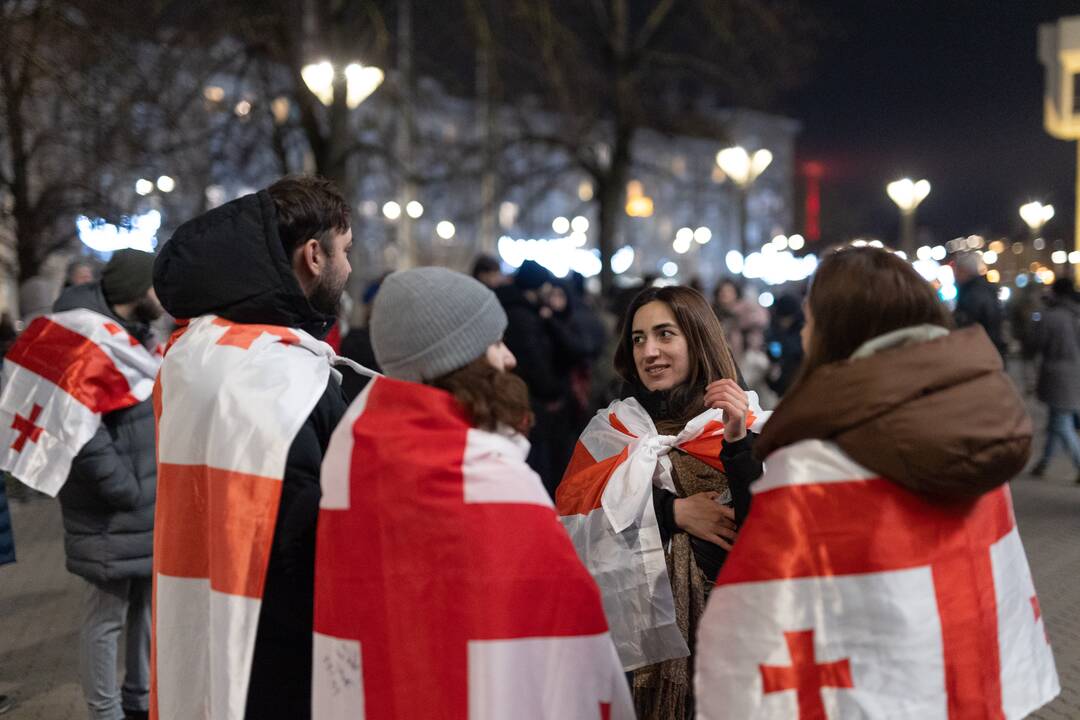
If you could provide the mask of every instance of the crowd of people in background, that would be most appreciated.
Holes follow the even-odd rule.
[[[1065,447],[1080,474],[1080,304],[1069,280],[1059,279],[1045,296],[1017,298],[1007,314],[973,254],[955,258],[958,298],[952,317],[908,266],[883,250],[845,256],[898,286],[872,290],[884,315],[844,321],[867,326],[856,342],[844,337],[838,306],[858,295],[836,278],[806,299],[807,287],[784,288],[764,302],[757,289],[734,277],[708,278],[677,287],[648,276],[602,300],[579,274],[559,278],[533,260],[513,269],[490,256],[477,257],[470,276],[434,269],[384,275],[367,284],[337,349],[350,366],[338,369],[319,341],[331,335],[349,272],[349,208],[328,182],[288,177],[267,189],[234,201],[182,226],[158,255],[120,250],[103,266],[82,258],[71,263],[60,298],[29,304],[20,322],[0,316],[0,353],[5,353],[34,316],[82,309],[107,319],[149,355],[168,347],[159,384],[156,448],[154,400],[146,396],[103,413],[100,427],[71,460],[70,472],[59,492],[68,569],[81,578],[85,595],[78,654],[83,691],[92,719],[131,720],[147,717],[151,700],[151,578],[172,577],[177,562],[215,589],[236,579],[216,576],[214,542],[226,543],[232,565],[267,563],[247,595],[258,602],[253,620],[233,608],[203,636],[183,638],[193,619],[181,605],[190,590],[168,586],[158,600],[157,632],[226,664],[213,668],[235,682],[225,703],[254,717],[307,717],[313,691],[311,633],[320,616],[314,579],[316,518],[349,509],[348,471],[336,479],[344,496],[326,499],[326,463],[341,426],[378,458],[414,445],[413,453],[467,431],[463,459],[417,461],[401,472],[442,477],[448,474],[534,472],[547,496],[528,500],[573,515],[601,457],[580,458],[595,422],[640,411],[641,434],[684,438],[694,449],[707,419],[726,421],[720,454],[691,449],[671,455],[671,488],[652,487],[650,505],[666,554],[667,591],[676,603],[674,643],[686,642],[690,655],[652,653],[653,662],[631,668],[628,694],[599,699],[617,708],[632,702],[640,718],[681,720],[694,714],[694,640],[705,613],[705,601],[750,509],[750,484],[763,473],[754,417],[797,390],[809,414],[812,369],[881,352],[866,341],[908,327],[897,347],[961,336],[979,359],[981,377],[999,385],[1003,379],[978,334],[949,335],[949,329],[978,326],[1048,408],[1048,440],[1031,474],[1042,475],[1059,447]],[[254,551],[218,534],[205,518],[179,518],[158,506],[159,491],[176,503],[182,482],[214,482],[194,475],[158,476],[161,467],[209,467],[224,451],[237,475],[262,467],[280,490],[280,504],[254,506],[273,531],[250,529]],[[254,324],[278,338],[264,378],[268,397],[289,385],[289,366],[318,368],[303,398],[222,411],[214,397],[261,388],[242,366],[213,358],[220,325],[244,347],[244,324]],[[375,386],[414,409],[425,440],[394,441],[370,425],[347,430],[347,408],[374,380]],[[157,700],[186,718],[214,710],[210,674],[191,685],[170,673],[184,668],[183,652],[162,663],[158,648]],[[208,431],[246,434],[262,423],[290,442],[259,459],[217,446],[212,434],[196,449],[190,439]],[[985,488],[963,474],[947,492],[976,497],[996,489],[1026,456],[1026,439],[1009,436],[998,449],[1009,456]],[[814,432],[802,426],[793,400],[764,437],[771,449],[793,444],[836,421],[813,415]],[[473,447],[528,439],[527,457],[504,460],[510,470],[471,467]],[[4,484],[0,483],[0,566],[17,559]],[[861,434],[840,448],[865,466],[904,474],[866,449],[876,447]],[[183,438],[160,433],[186,403],[206,422]],[[437,404],[438,395],[400,382],[446,390],[466,411],[466,421]],[[355,598],[357,580],[345,574],[319,592]],[[216,632],[246,637],[246,655],[213,646]],[[852,373],[851,381],[881,395],[900,391]],[[564,563],[571,546],[561,534],[545,552]],[[8,495],[26,502],[38,496],[8,478]],[[580,601],[599,614],[600,597],[583,585]],[[913,319],[893,311],[912,297],[922,314]],[[448,588],[426,587],[431,602],[451,601]],[[563,564],[569,584],[581,583],[580,567]],[[375,391],[366,394],[373,414],[383,401]],[[202,559],[180,559],[189,543]],[[226,510],[201,508],[219,523]],[[117,675],[119,654],[127,658],[122,682]],[[1005,403],[1005,411],[1023,416],[1021,405]],[[463,523],[442,528],[452,539]],[[940,488],[913,488],[934,497]]]

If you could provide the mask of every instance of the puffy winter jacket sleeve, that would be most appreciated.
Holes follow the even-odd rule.
[[[70,480],[81,485],[83,491],[96,495],[110,507],[117,510],[132,510],[140,506],[143,490],[129,458],[119,452],[104,421],[94,435],[73,459]]]

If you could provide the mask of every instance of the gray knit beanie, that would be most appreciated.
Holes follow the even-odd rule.
[[[371,340],[377,361],[386,374],[395,378],[417,382],[431,380],[463,367],[483,355],[489,346],[500,341],[507,326],[507,317],[494,293],[478,281],[465,275],[441,267],[421,267],[391,274],[384,280],[374,301],[370,326]]]

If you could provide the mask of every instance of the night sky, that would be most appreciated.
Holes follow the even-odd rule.
[[[798,145],[801,159],[823,161],[827,172],[822,188],[822,229],[826,240],[843,240],[860,233],[895,241],[899,214],[883,189],[888,181],[907,175],[930,180],[933,192],[918,210],[922,239],[938,242],[973,233],[1018,236],[1026,232],[1017,208],[1032,198],[1054,204],[1058,214],[1045,229],[1046,237],[1072,239],[1076,144],[1051,138],[1042,128],[1043,69],[1037,59],[1037,25],[1070,14],[1080,14],[1080,0],[923,1],[838,0],[818,5],[825,28],[818,57],[807,83],[788,97],[784,111],[804,123]]]

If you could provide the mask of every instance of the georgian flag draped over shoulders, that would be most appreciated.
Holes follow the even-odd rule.
[[[74,458],[99,429],[103,414],[135,405],[149,398],[161,360],[108,317],[88,309],[75,309],[35,318],[4,357],[2,390],[0,401],[0,468],[37,490],[54,497],[66,481]]]
[[[328,385],[334,355],[330,347],[298,329],[267,325],[235,324],[212,315],[194,319],[168,349],[154,394],[158,428],[158,490],[154,542],[154,631],[152,643],[151,717],[163,720],[241,720],[244,716],[257,627],[288,452],[296,436]]]
[[[699,719],[827,719],[888,718],[918,720],[1021,719],[1059,694],[1059,686],[1052,653],[1006,485],[970,503],[950,506],[929,502],[853,462],[832,443],[809,439],[771,454],[764,477],[755,486],[751,512],[711,594],[697,639],[696,689]]]
[[[593,417],[580,437],[570,464],[556,493],[556,507],[581,559],[599,585],[605,609],[624,669],[628,671],[673,658],[688,656],[689,650],[676,623],[674,601],[659,529],[652,502],[653,485],[675,492],[668,453],[675,447],[720,470],[724,426],[720,409],[710,409],[691,420],[677,436],[659,436],[651,417],[634,398],[616,401]],[[770,414],[760,408],[756,393],[748,392],[751,408],[747,426],[758,432]]]
[[[529,444],[522,438],[472,429],[450,394],[422,385],[378,377],[356,399],[334,433],[322,468],[322,497],[317,539],[313,698],[313,720],[507,720],[632,720],[634,714],[627,685],[610,637],[596,585],[581,564],[558,521],[539,478],[524,462]]]

